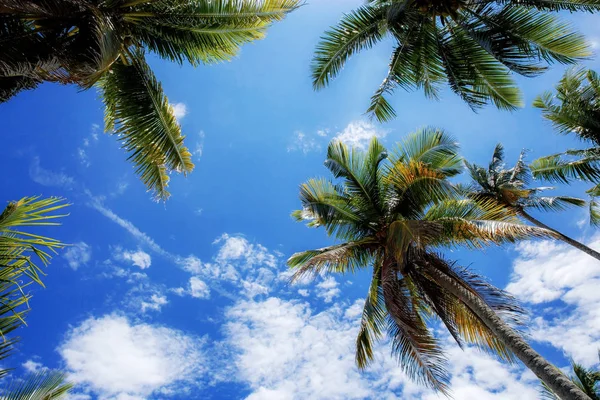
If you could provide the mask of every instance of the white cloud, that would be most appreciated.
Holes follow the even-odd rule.
[[[63,256],[67,261],[68,265],[74,270],[78,270],[79,266],[87,264],[91,258],[91,247],[84,242],[79,242],[75,244],[70,246],[64,251]]]
[[[384,130],[375,126],[374,124],[363,120],[359,120],[351,122],[351,123],[334,137],[334,139],[342,142],[352,147],[356,147],[365,150],[373,137],[385,138],[389,132],[388,130]]]
[[[177,119],[180,120],[187,115],[188,112],[186,104],[179,102],[180,103],[175,103],[171,105],[174,114]]]
[[[341,291],[338,287],[338,283],[334,277],[328,276],[321,282],[317,284],[317,297],[323,298],[324,302],[328,303],[332,302],[333,298],[340,296]]]
[[[41,167],[39,157],[34,157],[30,166],[29,173],[30,178],[35,182],[44,186],[57,187],[62,187],[67,189],[71,189],[75,183],[74,178],[71,177],[61,172],[59,173],[48,170]]]
[[[210,291],[206,283],[200,279],[196,277],[191,277],[189,282],[190,288],[190,295],[195,298],[205,299],[210,297]]]
[[[183,387],[197,384],[199,379],[205,372],[204,356],[202,352],[203,340],[169,328],[147,324],[136,324],[121,316],[107,315],[99,318],[90,318],[70,330],[58,350],[69,372],[69,378],[75,382],[85,386],[88,391],[95,394],[101,399],[144,399],[165,390],[176,391]]]
[[[150,310],[160,312],[164,305],[168,304],[168,300],[167,300],[166,296],[158,294],[152,294],[147,301],[142,300],[140,304],[140,309],[142,313],[144,313]]]
[[[149,268],[151,265],[151,256],[147,253],[143,251],[138,249],[137,251],[122,251],[121,253],[117,254],[117,258],[122,260],[131,261],[133,265],[143,269]]]
[[[410,381],[391,358],[386,343],[376,346],[376,360],[365,372],[359,372],[354,363],[355,341],[362,309],[361,302],[356,302],[345,310],[337,305],[315,314],[308,304],[271,297],[263,301],[240,301],[226,312],[227,322],[224,327],[226,344],[233,350],[237,378],[250,386],[252,392],[246,399],[359,399],[370,398],[416,400],[435,400],[441,396]],[[469,348],[463,351],[455,345],[449,345],[447,349],[450,371],[452,376],[450,385],[455,399],[512,400],[533,400],[538,398],[538,380],[520,368],[502,363],[478,351]]]
[[[548,343],[564,351],[577,362],[590,366],[598,362],[597,352],[600,341],[600,308],[596,305],[600,304],[600,263],[595,259],[582,252],[564,244],[553,241],[536,241],[523,243],[517,246],[519,255],[514,262],[512,278],[506,289],[525,301],[538,305],[544,315],[533,320],[529,333],[534,340]],[[600,249],[600,237],[595,237],[588,245],[595,249]],[[544,304],[560,299],[559,305],[554,304]]]
[[[28,373],[36,373],[46,368],[43,364],[30,359],[23,363],[22,366]]]
[[[304,297],[310,296],[309,295],[309,290],[305,289],[299,289],[298,292],[298,294]]]
[[[321,145],[317,139],[312,136],[308,135],[301,131],[296,131],[290,144],[288,145],[287,150],[289,152],[299,151],[305,154],[315,151],[321,151]],[[324,132],[320,130],[317,134],[320,136],[319,132]]]

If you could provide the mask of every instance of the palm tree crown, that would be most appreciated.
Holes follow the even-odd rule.
[[[556,87],[556,93],[547,91],[535,100],[534,105],[542,110],[544,117],[551,121],[559,133],[567,135],[573,135],[591,146],[584,149],[571,149],[561,153],[552,155],[535,160],[531,166],[534,177],[556,182],[568,183],[573,180],[580,180],[596,184],[587,192],[594,198],[600,195],[600,78],[595,71],[581,69],[572,69],[567,71]],[[590,205],[591,222],[596,225],[600,225],[600,211],[596,200],[591,200]]]
[[[231,59],[245,43],[264,37],[266,28],[273,22],[281,19],[299,4],[299,0],[18,0],[3,0],[0,5],[0,103],[7,100],[22,90],[34,88],[43,81],[77,84],[84,89],[96,86],[100,89],[105,104],[106,130],[117,134],[143,181],[158,199],[166,199],[169,195],[167,188],[170,172],[190,173],[194,167],[189,150],[183,144],[184,137],[161,85],[147,64],[145,58],[146,50],[162,58],[180,63],[187,62],[195,66],[204,63],[212,63]]]
[[[599,0],[528,0],[524,1],[480,0],[368,0],[367,4],[344,16],[337,26],[326,32],[317,47],[312,66],[313,86],[318,89],[328,85],[329,81],[339,73],[349,57],[363,49],[370,48],[388,36],[396,42],[390,61],[388,75],[372,97],[368,112],[382,122],[395,117],[395,111],[386,98],[397,86],[406,89],[423,89],[428,97],[438,98],[443,83],[447,85],[474,109],[491,102],[501,109],[512,109],[522,106],[521,93],[510,76],[511,71],[524,76],[536,76],[544,71],[548,62],[572,63],[590,55],[584,38],[551,13],[559,10],[582,11],[595,11],[600,9]]]
[[[528,213],[529,209],[534,209],[540,211],[561,211],[571,206],[583,207],[587,202],[581,199],[568,196],[547,196],[541,194],[553,187],[527,187],[531,180],[531,170],[524,160],[526,151],[522,152],[515,166],[505,170],[503,145],[497,144],[494,150],[491,162],[487,168],[466,162],[465,163],[473,182],[470,186],[462,188],[466,195],[477,201],[492,201],[505,208],[509,212],[530,222],[539,227],[552,231],[557,239],[561,240],[597,259],[600,260],[600,253],[552,228],[543,223]]]
[[[459,197],[458,193],[448,179],[461,171],[462,160],[457,153],[457,145],[445,132],[433,129],[425,129],[409,136],[390,157],[377,139],[373,139],[366,153],[349,149],[342,143],[334,142],[329,145],[326,166],[339,181],[312,178],[301,186],[300,196],[303,208],[292,214],[298,221],[307,220],[309,226],[322,227],[341,243],[328,247],[294,254],[287,263],[296,270],[293,278],[330,272],[345,273],[372,266],[372,280],[364,305],[361,325],[356,344],[356,363],[361,368],[365,368],[373,357],[373,345],[386,331],[391,339],[392,351],[407,374],[437,390],[446,391],[448,380],[443,351],[427,325],[432,315],[437,315],[458,343],[473,343],[506,359],[513,359],[512,351],[498,338],[465,298],[457,296],[443,281],[463,289],[487,307],[513,322],[518,321],[520,309],[510,295],[492,286],[475,274],[446,260],[437,250],[442,247],[460,245],[477,248],[492,243],[511,242],[525,237],[546,235],[547,231],[517,223],[515,218],[493,203],[477,202]]]
[[[526,151],[522,152],[515,166],[509,169],[505,169],[504,158],[504,150],[502,144],[496,144],[491,161],[487,169],[483,167],[464,161],[474,184],[467,189],[469,195],[477,199],[491,199],[512,210],[517,214],[528,209],[536,209],[542,211],[560,211],[570,206],[585,206],[587,202],[581,199],[567,196],[546,196],[540,195],[545,191],[553,189],[552,187],[527,187],[531,180],[531,172],[524,160]]]

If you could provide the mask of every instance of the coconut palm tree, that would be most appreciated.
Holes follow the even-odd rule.
[[[542,94],[534,102],[534,106],[542,109],[544,117],[550,120],[559,133],[573,136],[590,146],[583,149],[571,149],[561,153],[552,155],[535,160],[531,165],[532,172],[534,177],[556,182],[568,183],[575,180],[579,180],[596,184],[588,192],[592,198],[590,205],[590,212],[591,222],[596,225],[600,225],[600,211],[596,199],[600,194],[600,78],[595,71],[580,69],[570,69],[565,74],[557,86],[555,94],[549,91]]]
[[[384,147],[374,138],[365,154],[336,141],[330,144],[325,165],[339,181],[313,178],[300,186],[301,209],[292,214],[299,221],[308,221],[309,226],[322,228],[341,243],[324,248],[296,253],[288,260],[288,265],[295,270],[292,280],[327,273],[350,273],[362,268],[372,267],[372,277],[369,290],[365,300],[361,324],[356,343],[356,362],[359,368],[365,368],[373,358],[373,346],[386,330],[391,341],[392,351],[409,377],[447,394],[449,378],[443,351],[427,324],[436,315],[459,344],[473,344],[511,361],[515,356],[565,399],[588,399],[585,395],[557,369],[535,352],[511,326],[518,321],[521,310],[509,294],[492,286],[478,275],[447,260],[439,252],[440,248],[461,245],[474,248],[552,234],[546,230],[518,223],[517,219],[493,202],[478,202],[460,197],[448,179],[461,171],[462,161],[457,152],[457,144],[441,130],[425,129],[409,136],[388,160]]]
[[[472,179],[472,184],[465,188],[467,194],[476,200],[493,201],[504,207],[509,211],[537,226],[554,232],[555,237],[595,258],[600,260],[600,253],[548,226],[529,214],[528,209],[543,211],[561,211],[570,206],[583,207],[588,203],[582,199],[566,196],[546,196],[541,193],[554,188],[550,187],[527,187],[531,180],[531,172],[524,160],[526,152],[522,152],[515,166],[509,169],[505,169],[504,158],[504,150],[502,144],[497,144],[494,150],[492,158],[487,168],[464,161]]]
[[[573,362],[572,365],[574,375],[571,376],[571,380],[592,400],[600,400],[600,371],[595,371]],[[547,385],[542,385],[542,396],[547,399],[552,400],[561,400]],[[600,357],[600,351],[599,353],[599,359]]]
[[[41,265],[47,265],[53,253],[64,246],[60,241],[28,232],[26,228],[31,227],[59,225],[55,221],[65,215],[56,213],[67,205],[59,198],[41,199],[37,197],[28,197],[9,204],[0,215],[0,337],[0,361],[11,355],[18,338],[13,335],[14,331],[25,325],[25,318],[29,311],[29,300],[31,296],[26,290],[32,284],[43,286]],[[45,370],[24,379],[15,379],[0,391],[0,397],[7,400],[56,399],[63,398],[73,385],[66,383],[64,375],[55,371]],[[0,371],[0,378],[5,378],[10,371],[3,365]]]
[[[372,97],[368,112],[380,121],[388,121],[396,115],[386,96],[399,87],[406,89],[423,89],[426,96],[437,99],[445,83],[472,108],[476,109],[490,102],[502,109],[514,109],[522,106],[522,95],[510,75],[510,71],[528,77],[539,75],[547,68],[546,64],[556,62],[568,64],[589,56],[590,52],[582,36],[571,29],[568,23],[562,21],[551,13],[562,10],[577,11],[596,11],[600,9],[599,0],[368,0],[366,4],[343,16],[340,22],[324,34],[316,49],[312,65],[313,87],[320,89],[339,73],[351,55],[369,48],[389,37],[395,45],[389,64],[388,74]]]
[[[44,81],[75,84],[84,90],[95,86],[100,90],[105,106],[105,129],[118,137],[144,183],[157,199],[166,199],[169,195],[167,189],[170,172],[190,173],[194,167],[190,152],[185,146],[180,127],[161,85],[146,62],[146,53],[151,52],[164,59],[181,64],[187,62],[194,66],[228,60],[235,56],[243,44],[263,38],[267,28],[272,22],[280,20],[298,5],[301,0],[0,0],[0,104],[25,89],[33,89]]]

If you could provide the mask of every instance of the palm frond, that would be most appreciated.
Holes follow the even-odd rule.
[[[366,238],[359,241],[345,243],[324,248],[296,253],[288,259],[287,265],[295,270],[291,280],[294,281],[309,276],[313,278],[322,273],[353,273],[358,269],[367,267],[372,259],[374,252],[373,250],[378,241],[374,238]]]
[[[129,65],[114,63],[111,73],[99,82],[105,105],[106,129],[120,136],[123,148],[130,153],[129,159],[134,163],[137,172],[148,189],[152,191],[156,199],[166,200],[169,196],[167,189],[169,171],[187,173],[192,172],[194,165],[191,160],[191,153],[184,145],[181,131],[167,98],[164,94],[161,86],[140,53],[137,53]]]
[[[374,267],[373,274],[369,290],[363,308],[360,329],[356,341],[356,363],[359,369],[365,369],[374,358],[373,351],[373,344],[381,338],[386,329],[387,323],[387,312],[383,295],[383,290],[381,286],[381,265],[377,262]]]
[[[413,304],[409,287],[405,279],[386,278],[384,273],[382,285],[385,304],[388,314],[388,335],[392,340],[392,354],[398,358],[399,364],[405,373],[412,379],[443,393],[448,393],[449,376],[446,367],[446,360],[437,341],[427,327],[423,319]]]
[[[44,370],[37,373],[29,375],[24,379],[13,379],[6,389],[0,390],[0,394],[4,400],[31,400],[35,399],[44,400],[53,400],[66,399],[70,390],[72,389],[73,385],[67,382],[65,374],[51,370]]]
[[[537,179],[544,179],[553,182],[569,183],[572,180],[581,180],[591,182],[597,182],[600,178],[600,159],[589,159],[585,158],[571,161],[565,159],[559,155],[553,155],[541,158],[534,161],[530,166],[533,176]]]
[[[33,227],[58,225],[57,219],[66,215],[56,213],[68,205],[59,198],[53,198],[41,199],[37,197],[27,197],[9,204],[0,215],[0,334],[2,338],[0,345],[0,360],[10,355],[18,338],[9,336],[12,332],[25,324],[25,317],[28,312],[28,301],[31,295],[24,290],[33,283],[43,286],[41,277],[44,273],[36,260],[40,261],[44,266],[48,264],[53,253],[66,245],[57,240],[28,232],[26,228]],[[1,369],[0,376],[5,375],[9,370]]]
[[[317,46],[311,66],[313,82],[313,86],[318,89],[328,85],[330,79],[335,77],[353,54],[363,49],[370,48],[382,39],[385,27],[382,21],[385,14],[384,8],[365,5],[348,14],[344,15],[338,25],[326,32]]]

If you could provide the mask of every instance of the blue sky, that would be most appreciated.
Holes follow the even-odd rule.
[[[427,125],[445,128],[460,142],[463,156],[474,162],[485,163],[498,140],[505,145],[508,162],[514,162],[522,148],[530,149],[530,159],[577,145],[571,138],[558,136],[530,104],[536,95],[552,87],[565,69],[559,66],[537,79],[520,79],[528,107],[512,114],[488,108],[475,114],[454,95],[446,91],[441,102],[426,100],[421,93],[398,92],[392,99],[399,117],[386,125],[373,124],[363,117],[369,98],[385,74],[390,45],[385,43],[354,58],[326,91],[312,91],[308,62],[320,34],[361,1],[339,0],[314,0],[271,28],[266,39],[247,46],[233,62],[193,69],[152,59],[152,65],[176,108],[197,168],[189,177],[172,176],[171,199],[165,204],[152,202],[114,138],[102,132],[102,108],[95,92],[47,84],[1,105],[4,156],[0,161],[3,198],[7,201],[35,194],[66,197],[72,204],[63,225],[41,231],[73,245],[55,258],[47,271],[46,289],[35,289],[27,328],[21,330],[22,343],[11,361],[19,374],[45,367],[65,369],[79,386],[71,399],[351,399],[374,398],[430,399],[439,397],[407,380],[390,356],[385,342],[377,349],[377,360],[367,372],[359,373],[354,366],[353,348],[361,302],[368,282],[367,275],[331,277],[292,287],[286,284],[285,260],[296,251],[328,245],[324,232],[294,223],[288,214],[299,206],[298,185],[312,176],[327,176],[323,163],[327,144],[333,137],[361,147],[375,134],[390,146],[415,129]],[[528,333],[533,345],[558,366],[566,366],[570,357],[588,366],[596,364],[600,337],[599,293],[600,267],[594,260],[556,243],[537,241],[481,252],[455,251],[448,255],[488,276],[498,286],[509,289],[533,311]],[[461,350],[447,341],[455,399],[536,399],[539,386],[534,376],[517,365],[506,365],[472,349]],[[599,248],[600,238],[584,223],[586,212],[576,210],[560,215],[539,215],[544,221]],[[599,17],[579,14],[569,17],[596,46],[600,38]],[[585,185],[557,189],[557,193],[582,195]],[[597,69],[598,60],[587,64]]]

